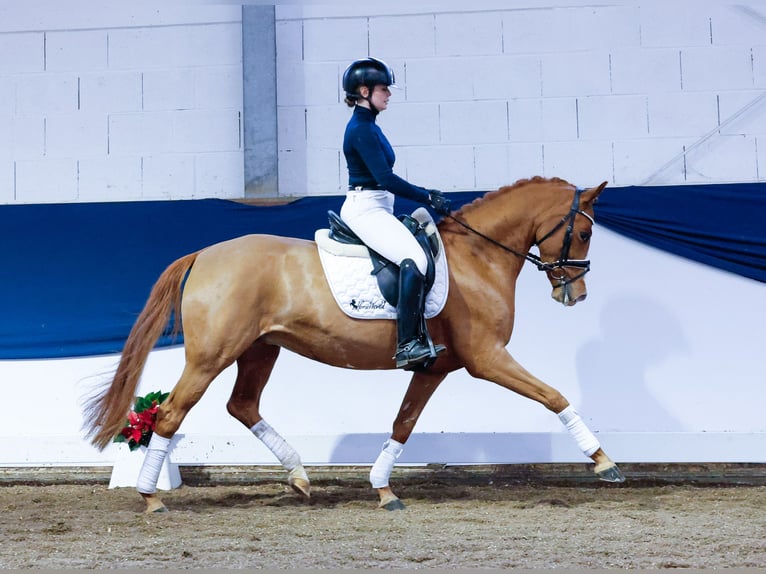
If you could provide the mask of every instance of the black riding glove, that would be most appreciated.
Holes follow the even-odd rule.
[[[429,190],[429,202],[432,208],[440,215],[445,216],[449,214],[451,210],[450,207],[450,202],[440,190]]]

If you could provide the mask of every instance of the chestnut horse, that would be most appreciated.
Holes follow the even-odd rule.
[[[112,382],[87,400],[85,426],[94,445],[103,450],[121,428],[132,403],[147,357],[173,316],[182,318],[186,362],[180,379],[157,413],[156,427],[137,486],[151,512],[166,510],[156,493],[157,477],[170,439],[216,376],[236,360],[239,371],[226,409],[270,448],[289,473],[288,482],[297,492],[309,497],[309,481],[297,453],[260,415],[260,398],[282,347],[332,366],[357,369],[392,369],[396,335],[395,321],[352,319],[337,306],[324,275],[315,242],[268,235],[248,235],[211,246],[175,260],[159,277],[127,340]],[[593,204],[606,185],[581,190],[563,180],[534,177],[489,193],[445,217],[438,225],[448,263],[449,297],[441,313],[427,322],[433,340],[447,348],[430,367],[415,371],[393,424],[393,431],[369,475],[383,508],[404,508],[387,482],[396,459],[430,397],[448,373],[464,367],[473,377],[488,380],[536,401],[557,415],[586,455],[595,462],[594,473],[603,480],[621,483],[625,478],[564,396],[522,368],[506,350],[513,330],[515,282],[526,259],[546,273],[555,300],[569,307],[586,298],[587,253],[593,225]],[[540,256],[528,252],[536,245]]]

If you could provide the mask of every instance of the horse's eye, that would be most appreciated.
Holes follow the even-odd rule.
[[[579,234],[580,238],[582,242],[588,242],[591,236],[591,233],[586,231],[581,231]]]

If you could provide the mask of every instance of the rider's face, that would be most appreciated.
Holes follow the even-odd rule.
[[[388,86],[382,85],[376,85],[374,88],[370,97],[372,104],[379,112],[387,109],[389,99],[391,95],[391,92]],[[369,89],[366,87],[361,87],[361,96],[366,97],[369,93]]]

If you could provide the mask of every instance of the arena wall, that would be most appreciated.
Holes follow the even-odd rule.
[[[467,9],[448,3],[390,3],[370,8],[347,4],[275,6],[279,197],[342,193],[344,167],[339,148],[348,109],[341,103],[340,74],[351,59],[372,53],[394,66],[400,88],[380,121],[396,146],[398,172],[414,182],[448,191],[490,189],[530,175],[559,176],[581,185],[677,184],[763,181],[766,162],[766,15],[759,2],[554,2],[505,2],[484,0]],[[98,7],[86,2],[62,4],[49,0],[0,8],[0,150],[0,204],[245,197],[243,137],[242,7],[235,5]],[[551,303],[544,279],[532,268],[521,273],[516,331],[509,349],[525,367],[569,396],[615,460],[634,462],[763,462],[764,421],[758,406],[764,383],[760,364],[763,284],[653,250],[597,227],[591,254],[588,301],[569,310]],[[386,437],[409,378],[404,372],[360,373],[324,367],[285,352],[264,395],[264,416],[297,447],[308,464],[370,464]],[[553,415],[529,401],[461,372],[448,378],[428,405],[400,463],[576,462],[585,460]],[[0,362],[5,409],[0,435],[0,466],[111,465],[117,449],[98,453],[82,440],[79,397],[117,362],[116,355],[61,360]],[[183,424],[173,460],[187,464],[274,464],[274,458],[224,411],[234,372],[223,373]],[[181,372],[181,349],[154,351],[139,391],[169,390]]]

